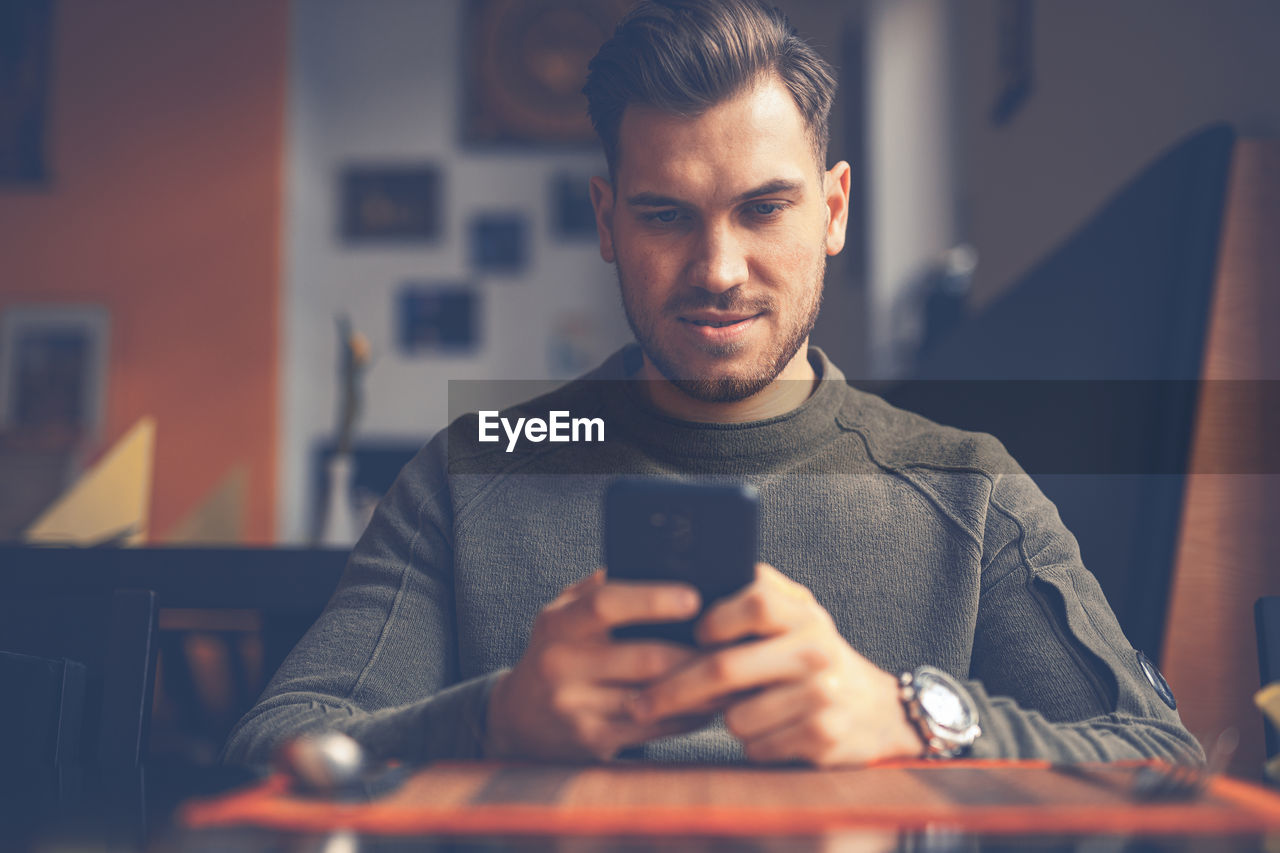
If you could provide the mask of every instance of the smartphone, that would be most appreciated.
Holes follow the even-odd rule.
[[[645,581],[681,581],[699,589],[703,612],[718,599],[734,593],[754,580],[758,537],[758,501],[755,489],[749,485],[702,484],[660,479],[619,479],[609,485],[605,499],[605,562],[608,580]],[[614,639],[656,639],[696,646],[692,631],[697,618],[681,622],[622,626],[613,630]]]

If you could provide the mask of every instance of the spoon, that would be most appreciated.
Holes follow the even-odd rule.
[[[336,731],[327,731],[301,735],[288,741],[275,753],[273,766],[292,780],[297,789],[310,793],[332,793],[351,786],[361,780],[366,765],[363,748],[350,736]]]

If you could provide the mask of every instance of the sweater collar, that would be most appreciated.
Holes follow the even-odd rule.
[[[808,357],[818,378],[815,389],[801,405],[785,413],[762,420],[734,423],[713,423],[686,421],[667,415],[652,405],[634,376],[641,363],[641,347],[633,343],[618,351],[594,372],[595,378],[608,379],[607,410],[611,430],[620,429],[633,440],[658,456],[684,460],[705,460],[713,467],[747,463],[756,460],[766,461],[771,468],[789,459],[806,456],[816,447],[838,432],[836,416],[841,406],[846,382],[844,375],[818,347],[809,346]]]

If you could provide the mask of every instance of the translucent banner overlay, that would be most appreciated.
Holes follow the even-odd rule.
[[[1001,441],[1021,469],[1033,475],[1280,474],[1280,380],[1083,380],[1005,381],[929,380],[885,384],[855,383],[854,387],[942,425],[991,434]],[[449,382],[450,473],[493,473],[512,469],[520,458],[556,450],[566,473],[627,475],[647,472],[632,450],[656,429],[669,439],[681,426],[645,407],[644,382],[598,380],[565,386],[552,382],[512,380],[454,380]],[[688,431],[703,457],[715,457],[715,424]],[[846,429],[858,430],[859,406],[876,404],[857,397],[853,409],[845,405],[841,419]],[[556,473],[554,464],[537,473]],[[892,436],[880,435],[880,442],[892,442]]]

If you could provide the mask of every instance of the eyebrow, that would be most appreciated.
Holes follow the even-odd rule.
[[[732,200],[735,204],[757,197],[780,193],[798,193],[804,188],[800,182],[784,179],[775,179],[741,193]],[[627,204],[634,207],[688,207],[687,203],[676,198],[651,192],[643,192],[627,197]]]

